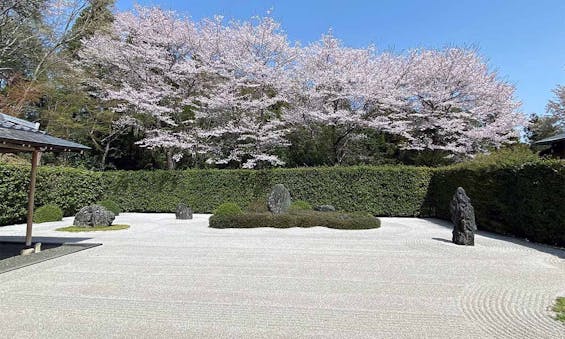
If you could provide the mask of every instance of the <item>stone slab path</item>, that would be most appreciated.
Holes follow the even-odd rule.
[[[462,247],[450,243],[451,231],[448,224],[440,220],[405,218],[382,218],[383,226],[377,230],[344,231],[321,228],[280,230],[274,229],[220,230],[207,228],[208,215],[198,215],[191,221],[176,221],[173,214],[129,214],[121,214],[114,223],[130,223],[131,229],[111,232],[74,233],[55,232],[54,228],[71,224],[72,217],[61,222],[34,225],[34,234],[43,240],[64,237],[73,242],[98,242],[104,245],[0,275],[0,337],[11,338],[142,338],[149,337],[172,338],[196,337],[231,338],[329,337],[344,338],[565,338],[565,326],[552,319],[549,307],[558,295],[565,296],[565,251],[485,233],[476,236],[476,247]],[[25,225],[0,227],[0,240],[24,235]]]

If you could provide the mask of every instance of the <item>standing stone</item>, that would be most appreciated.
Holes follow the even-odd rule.
[[[291,204],[291,198],[290,193],[286,187],[281,184],[276,184],[272,189],[267,202],[269,210],[270,211],[275,214],[281,214],[287,212]]]
[[[92,205],[81,208],[75,216],[74,223],[73,221],[74,226],[84,227],[107,226],[111,225],[115,218],[115,214],[104,207],[99,205]]]
[[[181,203],[177,206],[175,216],[176,214],[176,219],[182,220],[186,220],[194,218],[193,217],[193,212],[191,208],[186,205]]]
[[[469,197],[466,194],[462,187],[458,187],[451,201],[450,206],[451,221],[453,222],[454,226],[452,242],[456,244],[461,245],[467,245],[474,246],[474,234],[477,230],[475,219],[474,210]]]
[[[332,212],[336,211],[335,207],[332,205],[318,205],[320,206],[315,206],[314,209],[315,211],[326,212]]]

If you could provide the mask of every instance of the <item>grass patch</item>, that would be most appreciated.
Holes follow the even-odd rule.
[[[556,300],[555,304],[552,309],[556,314],[555,319],[564,323],[565,323],[565,297],[558,297]]]
[[[210,218],[209,225],[212,228],[256,228],[261,227],[284,228],[301,227],[305,228],[318,226],[336,229],[371,229],[380,227],[380,220],[369,214],[363,213],[347,213],[306,211],[301,211],[294,211],[283,214],[261,213],[248,213],[236,215],[215,215]]]
[[[107,226],[87,227],[69,226],[55,229],[57,230],[55,231],[72,232],[84,232],[103,231],[107,231],[120,230],[127,229],[131,226],[123,224],[122,224],[117,224],[115,225]]]

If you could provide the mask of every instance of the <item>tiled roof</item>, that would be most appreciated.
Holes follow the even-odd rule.
[[[556,142],[565,140],[565,133],[561,133],[554,136],[550,137],[534,142],[533,144],[545,145],[554,143]]]
[[[77,143],[51,136],[39,130],[39,124],[16,118],[0,113],[0,149],[9,149],[14,146],[31,149],[35,148],[39,148],[43,151],[81,151],[91,149],[88,147]]]

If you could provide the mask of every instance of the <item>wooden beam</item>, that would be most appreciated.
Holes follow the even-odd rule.
[[[34,149],[32,154],[31,171],[30,183],[28,195],[28,212],[27,217],[26,240],[26,247],[30,247],[32,243],[32,231],[34,208],[34,203],[35,189],[37,170],[39,163],[41,153],[39,149]]]
[[[8,143],[4,141],[4,142],[0,143],[0,149],[5,150],[7,150],[3,152],[33,152],[35,148],[31,145],[23,143],[21,144]]]

